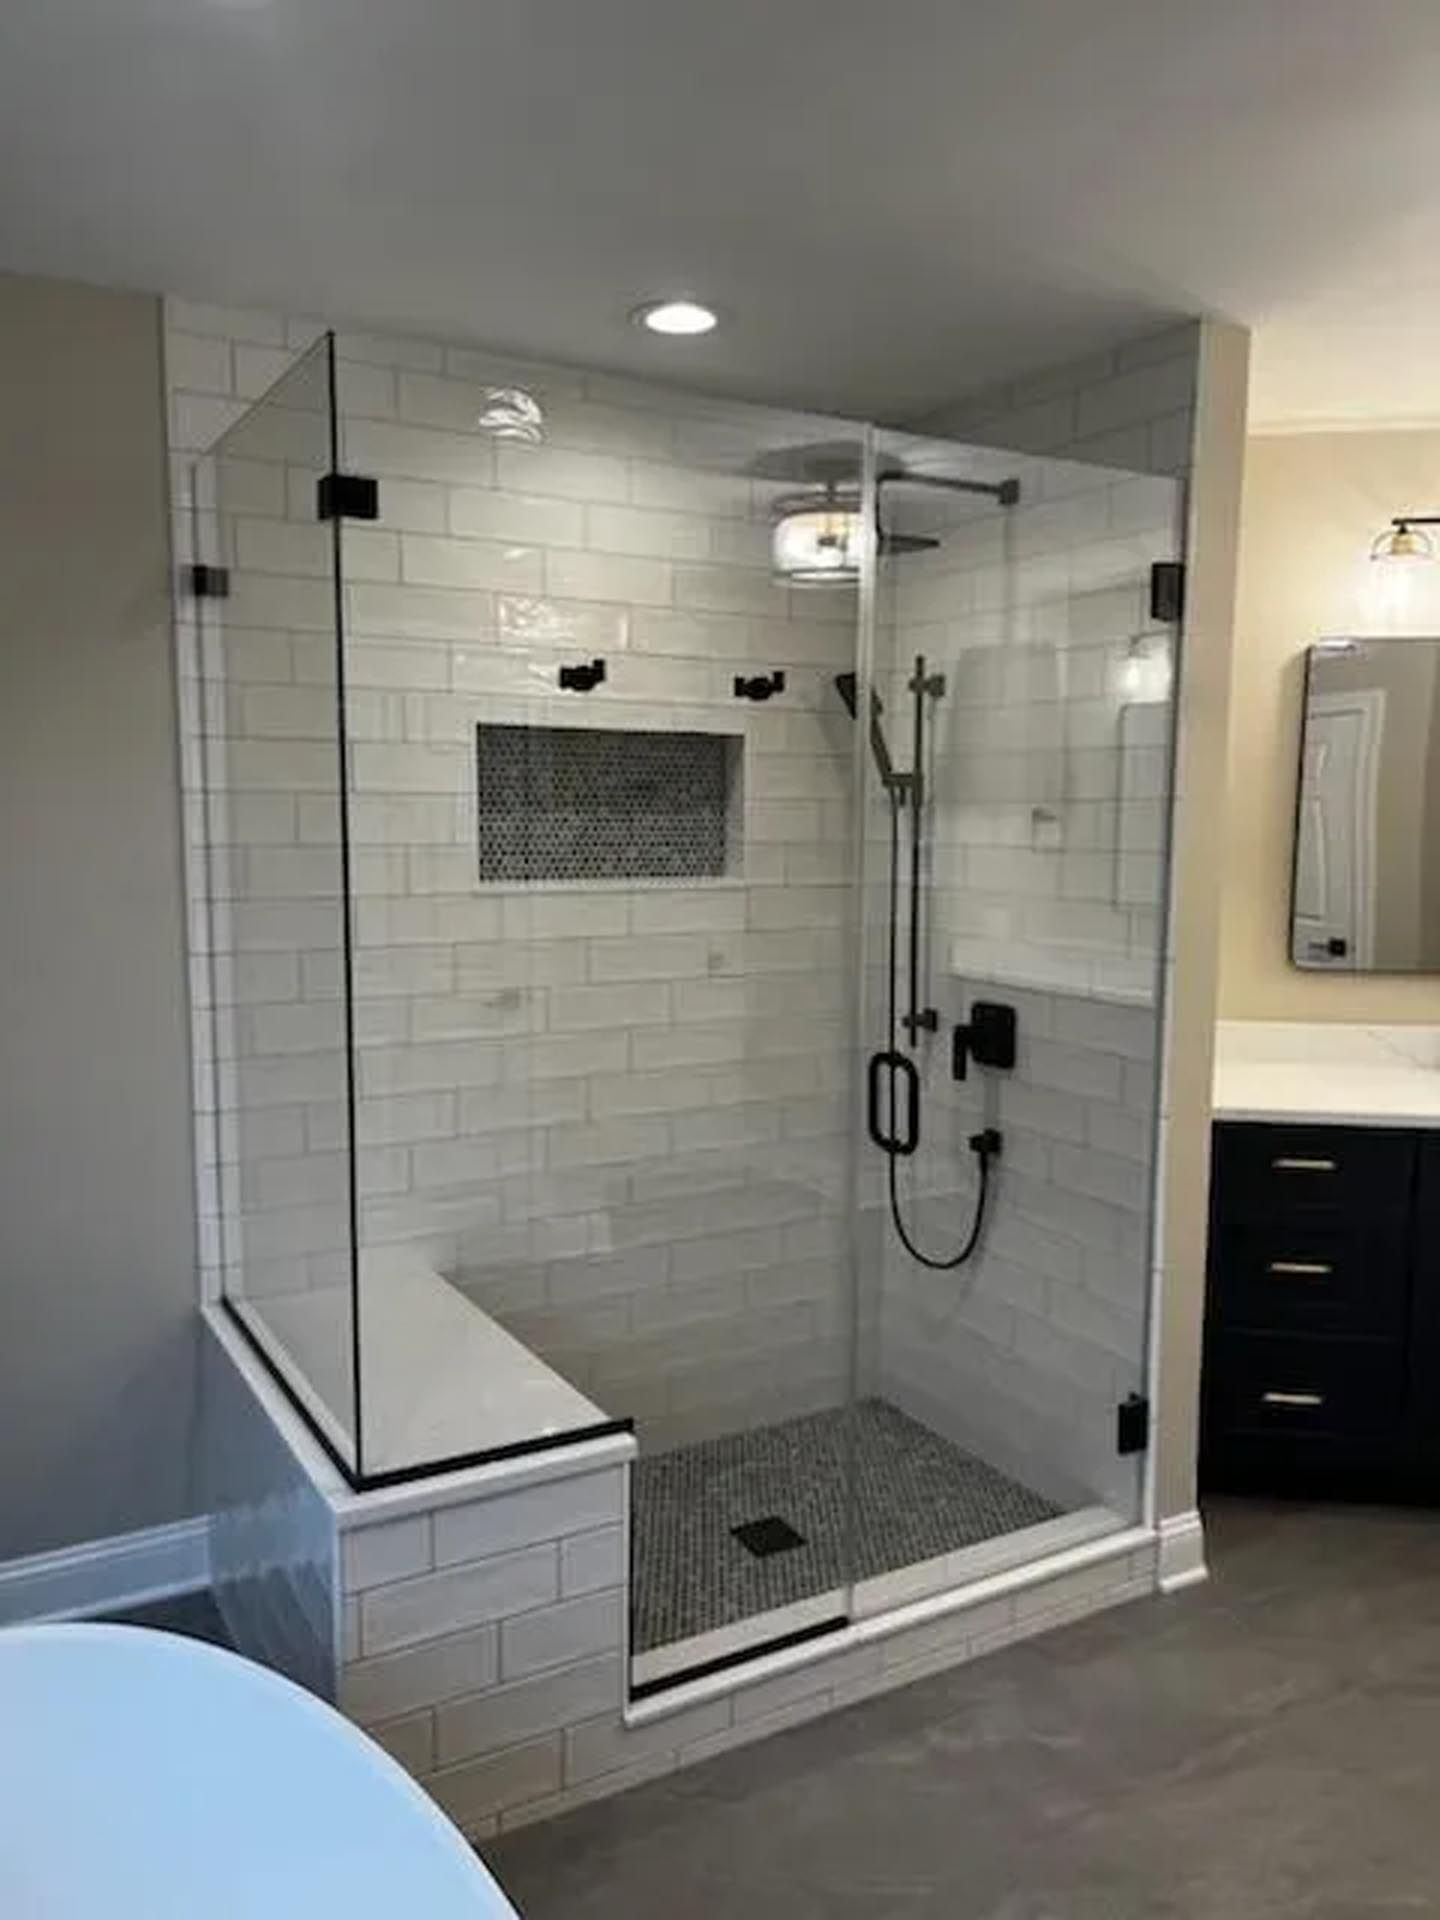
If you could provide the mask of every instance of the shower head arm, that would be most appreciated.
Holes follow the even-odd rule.
[[[905,484],[993,498],[999,505],[1008,507],[1018,504],[1020,497],[1020,481],[1013,477],[998,483],[992,483],[927,475],[902,469],[876,474],[877,489],[896,484]]]

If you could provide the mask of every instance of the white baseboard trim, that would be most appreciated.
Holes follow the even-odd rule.
[[[115,1611],[209,1584],[209,1518],[203,1516],[0,1564],[0,1627],[28,1621],[80,1618]]]
[[[1160,1520],[1158,1525],[1157,1584],[1163,1594],[1173,1594],[1208,1579],[1202,1518],[1197,1509]]]

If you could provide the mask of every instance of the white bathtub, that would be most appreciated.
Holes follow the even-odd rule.
[[[0,1914],[7,1920],[313,1920],[336,1914],[347,1920],[514,1920],[514,1910],[454,1827],[395,1762],[339,1714],[290,1682],[233,1654],[178,1636],[131,1627],[76,1624],[0,1630]]]

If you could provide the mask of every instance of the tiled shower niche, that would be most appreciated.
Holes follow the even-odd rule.
[[[478,872],[481,882],[535,883],[722,878],[738,871],[742,741],[722,733],[481,723],[476,728]]]

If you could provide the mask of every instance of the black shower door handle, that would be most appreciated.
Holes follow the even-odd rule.
[[[918,1070],[907,1056],[897,1051],[887,1050],[872,1054],[867,1067],[867,1126],[873,1143],[885,1154],[901,1157],[912,1155],[918,1147],[920,1127],[920,1083]],[[898,1076],[903,1088],[903,1131],[892,1133],[886,1127],[882,1098],[888,1086],[890,1097],[888,1112],[896,1112],[895,1081]]]

